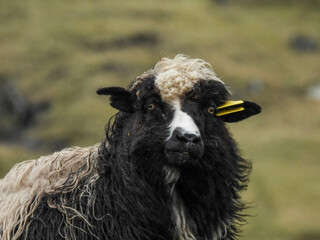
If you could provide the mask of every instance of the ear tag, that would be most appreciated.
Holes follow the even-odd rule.
[[[237,100],[239,101],[228,101],[226,102],[222,105],[218,107],[217,106],[217,111],[216,116],[221,116],[233,113],[238,112],[245,110],[243,106],[243,102],[244,103],[242,100]]]

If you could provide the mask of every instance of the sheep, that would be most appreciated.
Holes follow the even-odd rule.
[[[210,64],[200,59],[193,59],[180,54],[172,59],[163,58],[152,68],[134,79],[127,89],[116,87],[99,88],[97,94],[110,96],[110,104],[119,111],[107,124],[105,137],[100,144],[85,148],[69,148],[53,154],[17,164],[0,182],[0,238],[4,240],[15,239],[56,239],[161,240],[205,240],[236,239],[240,232],[239,225],[245,222],[243,210],[247,206],[238,193],[246,189],[252,163],[240,157],[236,143],[231,136],[225,123],[240,121],[261,112],[261,107],[255,103],[241,100],[235,101],[230,100],[231,94],[224,82],[217,77]]]

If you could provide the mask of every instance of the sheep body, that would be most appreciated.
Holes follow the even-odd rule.
[[[213,110],[227,101],[230,96],[230,92],[222,81],[217,78],[210,65],[201,59],[190,59],[183,55],[178,55],[173,59],[164,58],[151,69],[135,79],[127,90],[115,87],[98,89],[98,94],[111,95],[111,105],[120,111],[109,122],[106,129],[106,135],[101,144],[86,148],[70,148],[36,160],[27,161],[17,165],[0,181],[0,236],[2,240],[17,239],[58,239],[165,240],[205,240],[236,239],[239,232],[238,224],[245,221],[241,212],[245,207],[238,193],[246,188],[251,164],[240,156],[235,142],[226,128],[225,123],[239,121],[260,112],[260,106],[245,101],[240,109],[221,117],[215,116]]]

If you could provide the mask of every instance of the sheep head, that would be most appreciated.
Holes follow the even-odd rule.
[[[211,147],[214,141],[216,145],[223,142],[227,144],[228,139],[223,139],[226,130],[224,122],[236,122],[261,112],[260,106],[252,102],[244,101],[229,101],[230,93],[224,83],[217,77],[209,64],[200,59],[190,59],[182,55],[178,55],[173,59],[164,58],[156,64],[154,68],[137,77],[131,84],[128,90],[117,87],[100,88],[97,93],[101,95],[110,95],[111,105],[122,112],[127,113],[129,118],[124,127],[123,136],[131,139],[126,147],[130,150],[129,155],[135,151],[142,152],[146,150],[163,153],[162,159],[168,166],[183,167],[194,166],[202,159],[206,148]]]

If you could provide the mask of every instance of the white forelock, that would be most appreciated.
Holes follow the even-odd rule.
[[[163,100],[168,101],[179,98],[187,92],[192,89],[195,83],[199,82],[201,80],[212,80],[220,82],[224,84],[216,75],[212,68],[210,64],[201,59],[191,59],[183,54],[178,54],[172,59],[166,58],[162,58],[153,68],[152,72],[156,78],[155,83],[156,88],[159,90]]]

